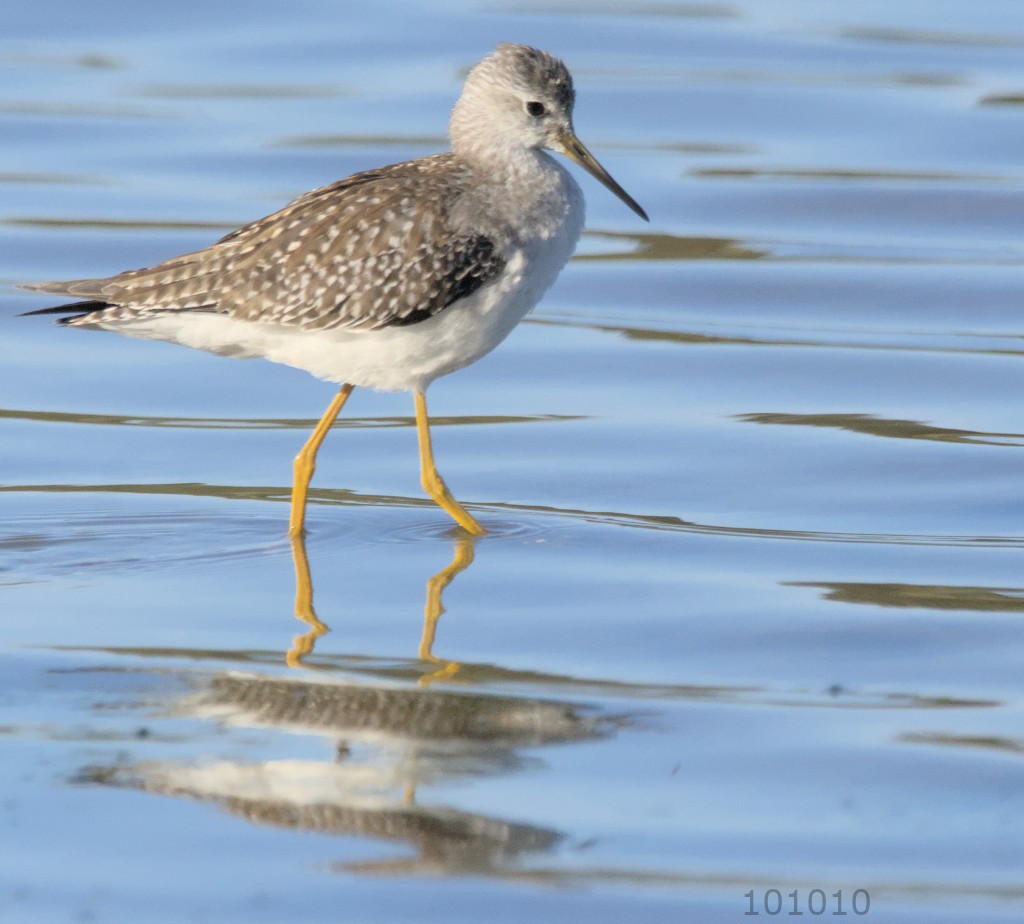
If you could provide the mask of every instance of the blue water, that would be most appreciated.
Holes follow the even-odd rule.
[[[833,2],[368,4],[79,4],[46,0],[7,8],[0,43],[0,601],[0,921],[98,921],[740,921],[814,913],[880,922],[1017,922],[1024,914],[1024,852],[1022,375],[1024,24],[1015,2]],[[195,249],[302,192],[356,170],[443,150],[446,117],[467,68],[500,40],[528,41],[563,56],[576,76],[578,133],[653,218],[648,227],[586,176],[589,222],[579,253],[532,317],[493,355],[430,389],[438,464],[454,492],[492,532],[470,544],[420,492],[409,397],[356,392],[320,454],[303,550],[285,539],[292,457],[331,398],[332,388],[287,368],[60,327],[18,314],[47,304],[16,283],[107,274]]]

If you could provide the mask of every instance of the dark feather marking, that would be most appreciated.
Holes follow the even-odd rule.
[[[107,303],[102,301],[90,300],[54,306],[23,313],[19,316],[26,316],[56,314],[65,315],[57,319],[58,324],[67,325],[88,315],[112,307]]]
[[[83,315],[110,307],[109,303],[94,300],[90,300],[53,306],[22,313],[20,316],[28,316],[50,314],[74,314]]]
[[[459,254],[457,262],[452,266],[447,277],[439,285],[436,298],[430,303],[418,307],[407,314],[395,317],[381,326],[409,326],[425,321],[470,295],[501,274],[506,264],[504,259],[496,255],[494,244],[490,239],[481,236],[476,238]]]
[[[26,316],[56,314],[65,316],[57,319],[57,324],[68,325],[77,321],[95,316],[95,321],[99,322],[112,319],[111,314],[116,319],[124,319],[119,316],[123,310],[123,306],[98,300],[89,300],[54,306],[23,313],[19,316]],[[207,313],[216,311],[215,306],[210,305],[184,309],[169,308],[165,309],[153,309],[148,313],[153,314],[184,311]],[[104,316],[109,311],[110,315]]]

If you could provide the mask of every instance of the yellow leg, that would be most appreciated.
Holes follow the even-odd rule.
[[[353,389],[352,385],[345,384],[339,391],[307,441],[294,460],[294,474],[289,531],[289,536],[294,538],[303,534],[307,491],[314,472],[317,452],[325,437],[344,405]]]
[[[437,470],[434,462],[429,429],[429,421],[425,396],[423,392],[415,392],[415,402],[421,466],[421,482],[424,489],[442,509],[443,509],[469,533],[476,536],[486,535],[486,531],[461,505],[451,494]]]

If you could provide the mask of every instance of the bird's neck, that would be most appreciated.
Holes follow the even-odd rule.
[[[476,170],[492,174],[496,177],[503,175],[522,175],[544,169],[549,159],[541,150],[493,136],[489,136],[478,132],[461,135],[452,132],[452,149],[459,158]]]
[[[524,243],[526,238],[539,237],[546,240],[553,234],[560,233],[563,224],[582,225],[582,197],[577,186],[566,170],[544,151],[524,148],[525,155],[483,160],[475,164],[467,159],[463,160],[470,172],[474,194],[454,208],[452,217],[456,224],[464,222],[471,226],[487,225],[501,239],[514,239]]]

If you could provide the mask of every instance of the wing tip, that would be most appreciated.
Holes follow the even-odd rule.
[[[82,301],[36,309],[18,315],[22,317],[42,315],[64,315],[56,320],[58,324],[69,325],[96,312],[112,307],[108,302],[94,301]],[[31,288],[27,285],[22,288]]]

